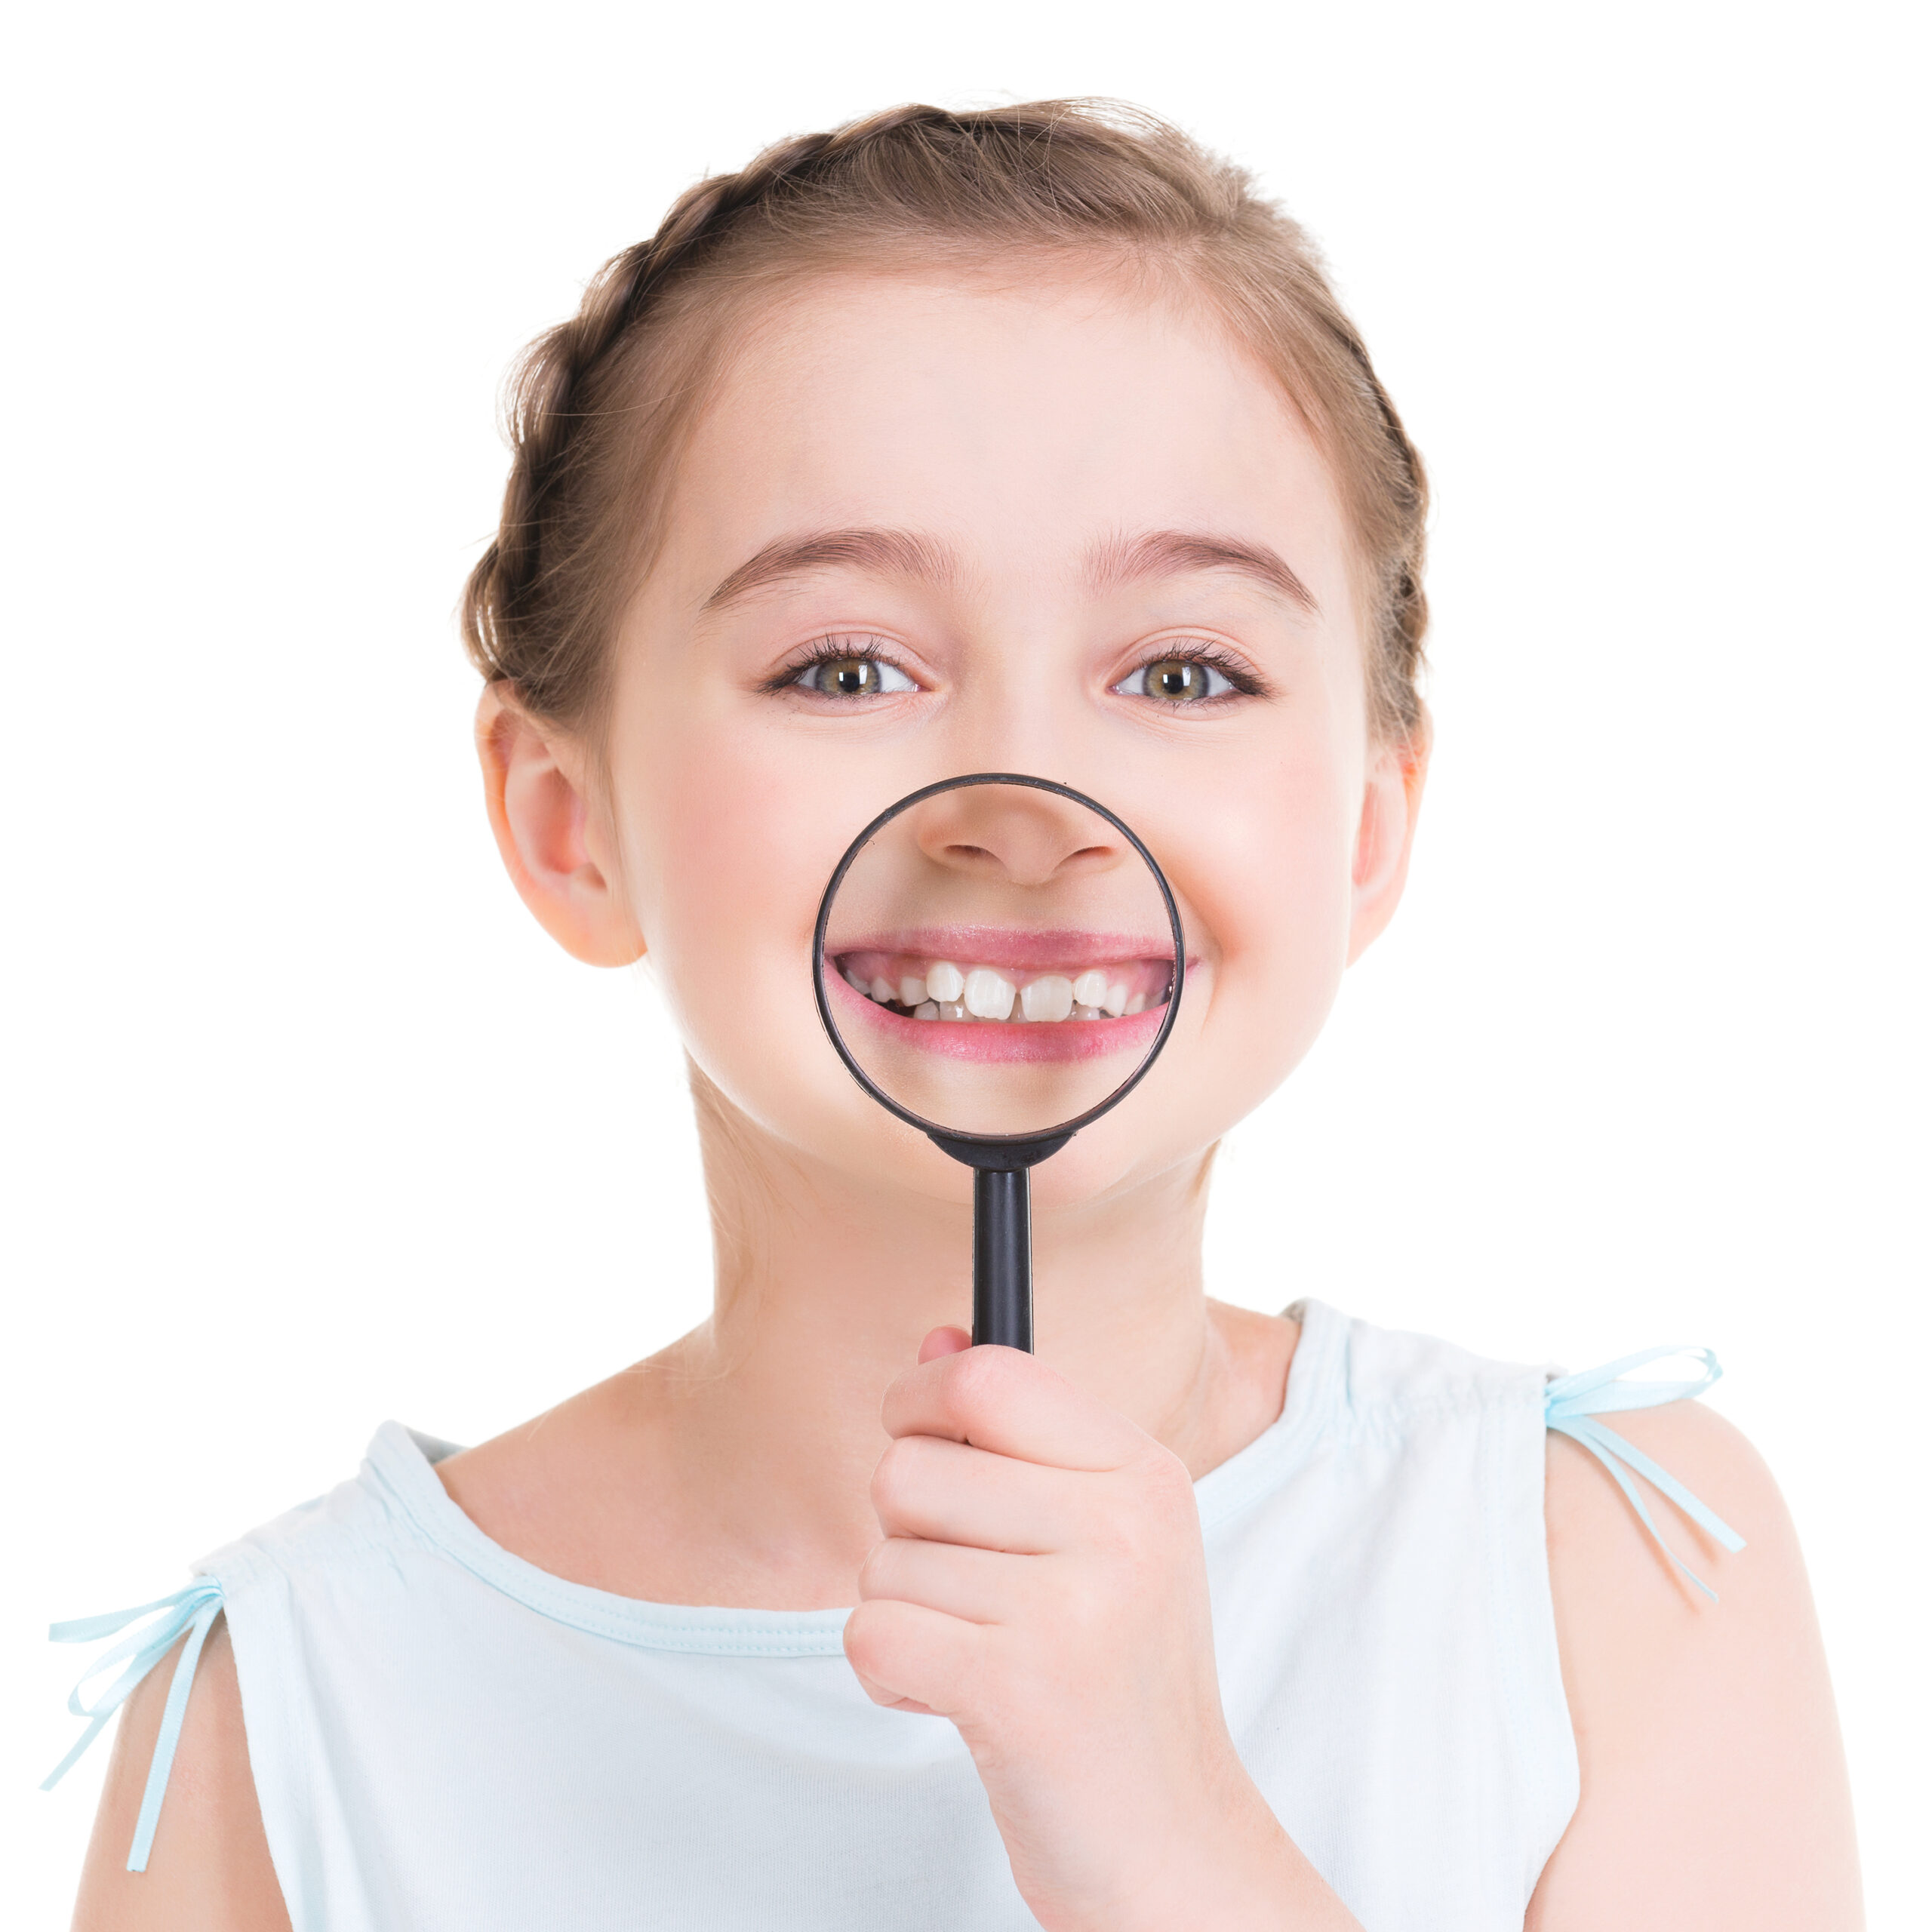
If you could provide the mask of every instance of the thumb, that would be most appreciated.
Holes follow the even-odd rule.
[[[921,1364],[946,1356],[965,1351],[972,1346],[971,1335],[965,1329],[955,1326],[942,1326],[928,1333],[921,1345],[917,1358]]]

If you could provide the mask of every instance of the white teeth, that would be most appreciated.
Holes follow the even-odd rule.
[[[1144,992],[1130,991],[1137,968],[1085,969],[1075,977],[1048,971],[1021,986],[1001,970],[984,965],[961,967],[949,961],[937,961],[919,971],[903,973],[895,982],[880,974],[867,979],[850,962],[839,968],[841,976],[867,999],[925,1020],[1056,1023],[1070,1018],[1084,1021],[1139,1014],[1160,1001]]]
[[[1020,1001],[1026,1020],[1034,1022],[1053,1022],[1066,1019],[1074,1004],[1075,986],[1063,976],[1046,975],[1029,983],[1021,992]]]
[[[1103,1005],[1106,998],[1107,980],[1104,971],[1089,969],[1072,983],[1072,998],[1076,1004],[1096,1008]]]
[[[1013,983],[992,968],[976,967],[964,980],[964,1007],[978,1019],[1004,1021],[1014,1007],[1016,990]]]

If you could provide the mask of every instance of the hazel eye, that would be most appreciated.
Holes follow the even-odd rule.
[[[793,681],[798,688],[841,698],[860,698],[912,691],[918,688],[911,678],[896,666],[881,659],[868,656],[848,655],[821,658],[804,666]]]
[[[1213,665],[1200,659],[1174,657],[1155,660],[1137,669],[1113,690],[1118,694],[1151,697],[1170,703],[1190,703],[1227,694],[1236,688],[1227,675]]]

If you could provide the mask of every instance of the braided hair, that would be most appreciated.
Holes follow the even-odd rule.
[[[1240,343],[1279,380],[1324,448],[1352,521],[1371,604],[1367,670],[1371,718],[1379,732],[1406,739],[1424,728],[1418,678],[1428,613],[1422,583],[1428,491],[1422,464],[1307,236],[1234,168],[1153,117],[1110,103],[1053,100],[974,113],[910,104],[772,146],[737,174],[710,176],[681,195],[654,235],[613,257],[592,278],[577,315],[538,337],[518,361],[506,392],[506,431],[513,456],[498,532],[469,575],[461,608],[465,647],[485,678],[507,681],[528,711],[572,730],[595,729],[608,690],[611,633],[649,558],[678,441],[700,407],[731,339],[727,312],[788,276],[891,262],[971,267],[1020,250],[1103,260],[1152,289],[1175,287],[1211,298]]]

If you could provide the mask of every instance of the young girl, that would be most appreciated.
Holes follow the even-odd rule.
[[[95,1711],[128,1702],[78,1908],[79,1926],[370,1932],[502,1927],[1394,1928],[1850,1927],[1859,1917],[1848,1800],[1825,1669],[1797,1549],[1768,1475],[1685,1381],[1560,1379],[1353,1321],[1311,1300],[1269,1319],[1204,1297],[1199,1243],[1214,1147],[1307,1051],[1346,966],[1389,922],[1401,894],[1426,771],[1422,468],[1307,240],[1233,171],[1145,118],[1049,103],[978,115],[909,108],[782,146],[691,191],[521,365],[502,530],[469,582],[465,632],[485,681],[477,729],[491,823],[517,890],[561,946],[596,965],[647,961],[687,1044],[717,1241],[715,1312],[682,1341],[494,1441],[464,1451],[385,1423],[355,1480],[217,1552],[119,1647]],[[1058,780],[1118,811],[1161,862],[1184,919],[1189,967],[1175,1032],[1142,1088],[1035,1172],[1038,1355],[968,1346],[969,1177],[854,1084],[819,1026],[810,970],[818,896],[849,839],[884,806],[934,780],[995,770]],[[975,866],[1109,864],[1118,855],[984,795],[952,835]]]

